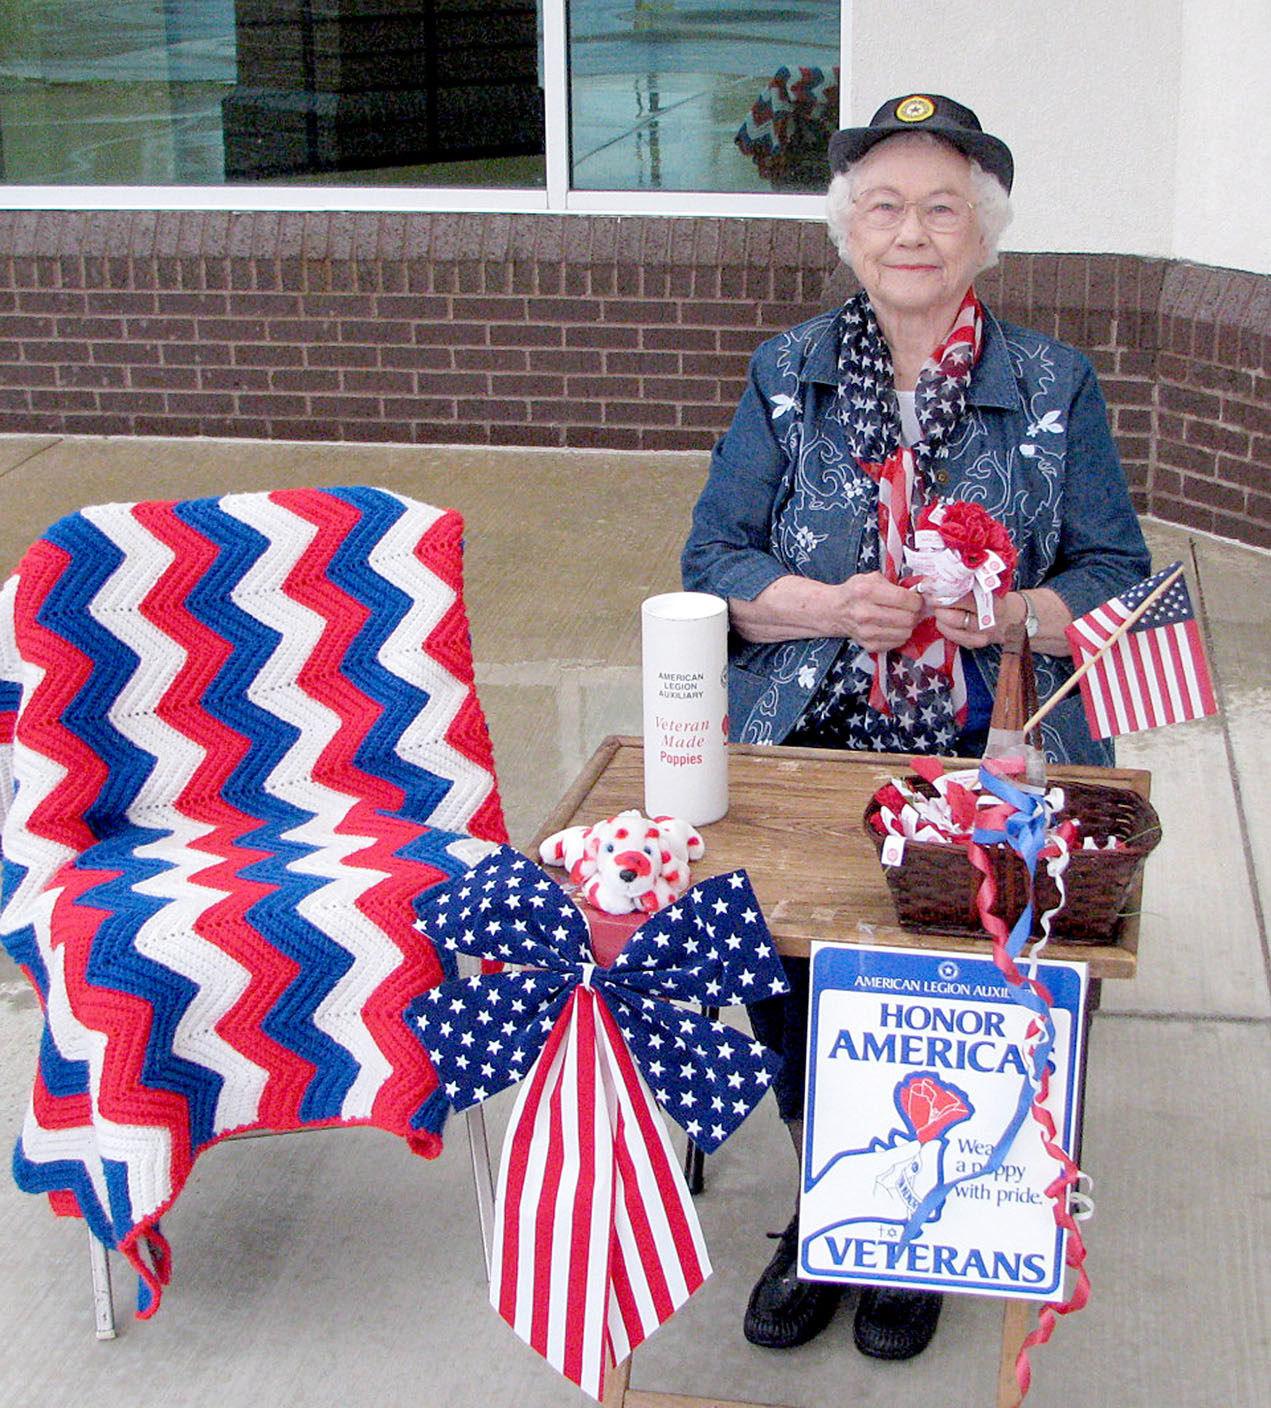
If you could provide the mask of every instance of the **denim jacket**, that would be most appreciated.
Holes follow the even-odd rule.
[[[983,348],[969,387],[967,412],[928,488],[941,498],[975,501],[1005,524],[1019,552],[1015,587],[1051,587],[1077,617],[1149,575],[1150,561],[1108,425],[1105,403],[1088,359],[1070,346],[997,320],[985,310]],[[839,316],[830,311],[762,344],[752,358],[749,379],[729,430],[714,449],[709,478],[696,506],[682,561],[684,587],[750,601],[776,579],[791,572],[841,582],[855,571],[863,533],[877,531],[874,485],[849,456],[839,421],[831,412],[838,394]],[[779,743],[793,728],[843,642],[824,638],[752,645],[734,635],[730,643],[729,699],[732,737],[740,742]],[[1109,764],[1112,747],[1091,740],[1076,690],[1042,724],[1046,752],[1055,761]],[[1045,700],[1072,672],[1069,660],[1037,653],[1035,659],[1039,697]],[[973,653],[990,691],[995,687],[1000,649],[991,645]]]

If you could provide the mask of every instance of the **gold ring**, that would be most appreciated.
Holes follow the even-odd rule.
[[[971,624],[972,614],[968,609],[964,609],[964,629],[969,629]]]

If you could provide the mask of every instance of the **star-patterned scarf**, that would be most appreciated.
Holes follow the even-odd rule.
[[[878,540],[863,557],[862,571],[878,567],[890,582],[904,580],[903,548],[912,541],[913,525],[936,463],[943,458],[966,412],[968,384],[982,347],[982,309],[973,289],[968,290],[947,336],[924,365],[916,385],[915,412],[923,437],[913,448],[903,444],[891,355],[867,296],[862,290],[844,306],[836,415],[845,431],[849,449],[861,469],[878,485]],[[827,692],[854,693],[844,674],[850,669],[869,674],[868,710],[859,722],[867,737],[855,744],[905,751],[947,747],[966,719],[966,688],[959,649],[939,635],[932,618],[926,618],[900,650],[870,657],[866,652],[843,653],[798,727],[815,727],[828,704]]]

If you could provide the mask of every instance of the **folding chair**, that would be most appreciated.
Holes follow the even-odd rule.
[[[170,1250],[159,1227],[202,1151],[231,1134],[370,1124],[406,1138],[419,1154],[436,1155],[447,1104],[425,1052],[403,1017],[408,1002],[454,972],[415,927],[414,900],[433,883],[461,872],[506,835],[486,724],[477,698],[462,590],[462,519],[374,487],[237,493],[213,499],[89,507],[58,522],[27,553],[0,593],[0,841],[3,851],[0,936],[39,992],[46,1017],[33,1092],[13,1163],[20,1187],[47,1194],[56,1213],[84,1217],[91,1234],[98,1336],[114,1334],[106,1248],[120,1250],[140,1275],[139,1316],[153,1315],[170,1274]],[[484,1230],[488,1215],[488,1158],[479,1122],[472,1147]]]

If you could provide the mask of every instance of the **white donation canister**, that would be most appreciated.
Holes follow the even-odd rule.
[[[653,596],[642,603],[643,714],[645,811],[650,817],[671,815],[698,826],[723,818],[728,808],[727,602],[707,593],[679,592]]]

